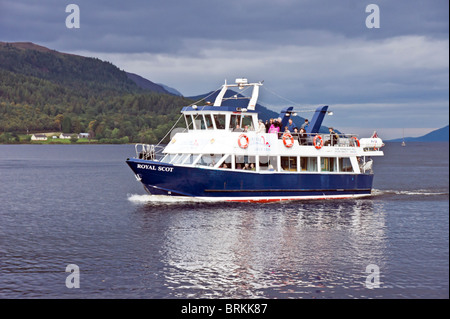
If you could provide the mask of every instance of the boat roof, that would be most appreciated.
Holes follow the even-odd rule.
[[[202,99],[211,98],[211,99],[215,98],[214,103],[209,102],[205,105],[201,106],[193,105],[186,106],[182,108],[181,113],[186,114],[213,113],[217,114],[224,113],[232,113],[241,114],[258,115],[258,111],[255,110],[257,104],[257,100],[259,96],[259,88],[263,85],[263,81],[251,83],[250,84],[246,78],[238,78],[234,83],[230,84],[225,81],[220,90],[215,91]],[[306,133],[318,133],[322,124],[325,115],[327,114],[328,106],[320,106],[315,111],[312,119],[310,123],[306,128]],[[293,107],[287,107],[282,110],[278,117],[282,119],[281,127],[285,127],[293,112]],[[236,88],[242,91],[252,88],[252,94],[250,98],[244,96],[228,89]],[[249,100],[248,104],[243,102],[244,99]],[[235,105],[229,105],[231,101]]]
[[[255,109],[259,95],[259,87],[262,86],[262,82],[248,83],[248,80],[245,78],[239,78],[232,84],[228,84],[226,80],[218,93],[214,92],[207,97],[216,95],[215,98],[214,103],[210,103],[204,106],[191,105],[182,108],[182,113],[192,111],[196,112],[201,111],[211,111],[218,112],[216,111],[233,112],[244,112],[257,113]],[[252,94],[250,98],[248,98],[234,92],[232,96],[226,96],[227,91],[231,88],[237,88],[241,90],[245,89],[252,87]],[[235,106],[223,105],[223,102],[230,100],[239,100],[242,99],[250,99],[247,105],[240,104],[239,106]]]
[[[192,112],[197,112],[202,111],[209,112],[207,111],[218,112],[228,112],[239,113],[243,112],[250,113],[259,113],[255,110],[251,110],[244,108],[233,106],[220,106],[220,107],[212,105],[199,106],[193,105],[194,106],[189,106],[183,107],[181,112],[183,113],[191,111]]]

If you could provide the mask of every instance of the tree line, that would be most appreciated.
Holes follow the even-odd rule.
[[[141,89],[126,77],[125,73],[109,63],[94,59],[74,56],[51,52],[42,52],[31,50],[20,50],[13,47],[0,46],[0,134],[9,132],[9,137],[22,133],[49,132],[60,131],[64,133],[90,132],[92,137],[102,142],[130,142],[155,143],[160,141],[180,115],[181,107],[193,103],[188,99],[173,95],[155,93]]]

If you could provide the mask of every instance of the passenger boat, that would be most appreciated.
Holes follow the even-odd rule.
[[[202,200],[223,201],[263,202],[308,199],[356,198],[371,195],[373,179],[372,157],[384,155],[380,148],[385,144],[375,135],[370,138],[359,138],[354,134],[338,134],[334,140],[330,134],[319,133],[324,118],[328,112],[328,106],[317,107],[302,140],[294,133],[268,133],[258,130],[258,112],[256,108],[261,82],[248,83],[247,79],[237,79],[235,83],[229,84],[225,81],[214,101],[203,106],[191,105],[182,108],[181,112],[187,125],[185,129],[172,135],[170,141],[164,148],[146,144],[136,144],[136,156],[125,160],[148,193],[158,195],[190,197]],[[253,89],[246,108],[222,105],[228,89]],[[283,128],[294,113],[293,107],[288,107],[282,110],[280,116]],[[236,124],[248,128],[246,131],[236,130]]]

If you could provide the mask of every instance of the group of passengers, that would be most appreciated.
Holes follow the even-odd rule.
[[[293,121],[291,117],[288,121],[288,122],[287,126],[285,126],[283,131],[282,126],[282,119],[279,117],[278,119],[274,119],[272,118],[265,123],[265,132],[268,133],[280,133],[282,134],[286,132],[290,132],[291,134],[300,132],[297,126]],[[309,122],[306,118],[305,121],[302,125],[300,129],[304,129],[306,133],[307,126],[309,126]],[[260,120],[260,123],[262,123],[262,120]]]
[[[239,124],[236,124],[235,128],[231,131],[234,132],[248,132],[249,130],[249,129],[248,125],[245,125],[243,129],[241,128]]]
[[[299,145],[313,145],[313,136],[305,131],[309,125],[308,119],[305,119],[305,121],[299,129],[295,124],[292,119],[289,119],[288,124],[285,128],[282,134],[278,133],[280,138],[285,134],[289,134],[293,136],[294,139],[298,139]],[[324,146],[333,146],[338,144],[339,135],[334,131],[333,127],[329,127],[329,138],[325,141]]]
[[[256,169],[255,164],[253,163],[246,163],[242,165],[241,163],[236,163],[236,169],[241,170],[246,170],[255,171]],[[231,168],[230,164],[224,163],[219,167],[222,168]]]
[[[281,118],[275,119],[271,118],[268,122],[266,119],[265,126],[265,133],[280,133],[282,130],[282,122]],[[260,119],[261,123],[263,122]]]
[[[308,119],[305,119],[305,121],[299,129],[290,117],[287,124],[282,131],[282,122],[281,118],[275,119],[271,118],[270,120],[266,121],[264,127],[266,133],[275,133],[279,135],[277,136],[281,139],[284,134],[288,133],[292,135],[294,139],[298,139],[299,145],[307,145],[308,143],[306,128],[308,127],[309,123]],[[262,123],[262,120],[259,121]]]
[[[258,124],[256,131],[257,134],[262,133],[273,133],[278,134],[278,138],[282,138],[284,134],[288,133],[292,135],[294,139],[297,139],[300,145],[313,145],[313,137],[305,131],[309,125],[309,120],[305,119],[304,123],[301,125],[300,130],[290,117],[287,124],[282,131],[282,120],[280,117],[276,119],[272,118],[264,123],[260,118]],[[329,132],[330,136],[329,139],[325,141],[324,146],[332,146],[338,144],[338,134],[334,131],[332,127],[329,127]],[[246,124],[243,130],[238,123],[232,132],[249,132],[249,128]]]

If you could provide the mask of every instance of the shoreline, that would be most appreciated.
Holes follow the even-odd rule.
[[[130,142],[124,143],[120,142],[114,143],[116,142],[106,142],[94,141],[88,142],[84,141],[80,142],[73,142],[67,141],[69,142],[53,141],[48,142],[46,141],[22,141],[18,142],[4,143],[0,142],[0,145],[91,145],[132,145],[141,143],[139,142]],[[449,141],[411,141],[408,143],[449,143]],[[401,144],[401,141],[386,141],[386,143],[393,144]],[[148,143],[151,144],[153,143]]]
[[[128,145],[132,145],[137,143],[117,143],[95,142],[77,142],[73,143],[69,142],[68,143],[64,142],[51,142],[45,143],[37,141],[32,141],[34,142],[18,142],[4,143],[0,143],[0,145]]]

